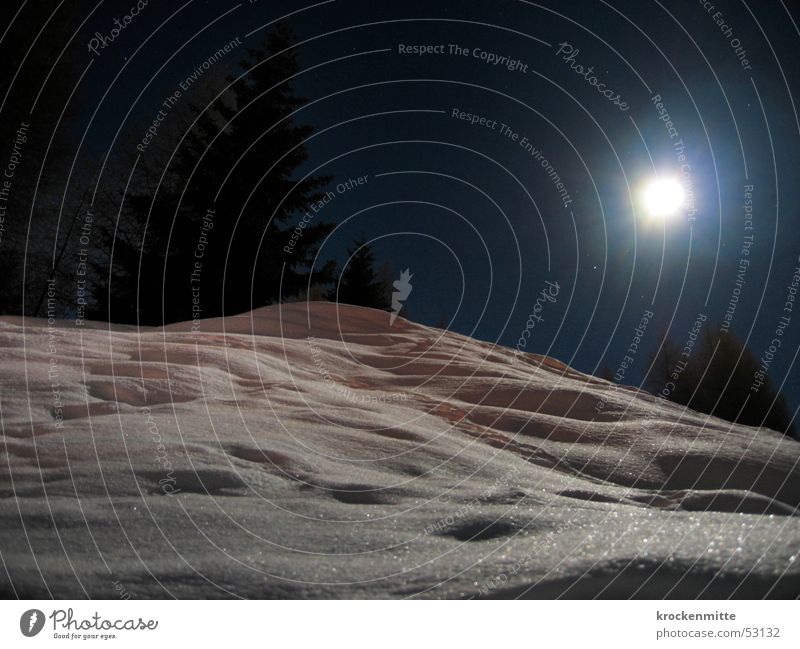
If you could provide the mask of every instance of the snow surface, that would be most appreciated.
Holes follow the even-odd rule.
[[[799,444],[771,431],[739,426],[691,412],[631,388],[623,388],[573,370],[553,359],[525,354],[399,319],[390,327],[388,312],[323,303],[299,303],[259,309],[244,315],[154,329],[61,322],[0,318],[2,447],[0,494],[0,590],[5,597],[616,597],[797,597],[800,593]]]

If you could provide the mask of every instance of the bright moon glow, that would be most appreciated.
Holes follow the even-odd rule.
[[[684,199],[684,192],[683,188],[679,182],[673,179],[665,179],[653,180],[646,188],[644,192],[644,200],[645,206],[651,215],[661,217],[670,215],[676,212],[682,206]]]

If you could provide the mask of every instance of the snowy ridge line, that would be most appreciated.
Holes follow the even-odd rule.
[[[46,321],[0,318],[3,442],[0,446],[0,544],[15,591],[29,594],[111,596],[121,583],[130,596],[353,597],[528,597],[701,596],[780,597],[800,594],[797,548],[800,543],[800,445],[773,431],[734,425],[689,411],[636,389],[618,389],[602,379],[584,375],[553,359],[525,354],[513,361],[514,350],[413,323],[385,312],[327,303],[298,303],[263,308],[241,316],[203,320],[194,335],[189,322],[141,330],[87,322],[78,332],[67,323],[60,327],[58,361],[62,427],[56,427],[51,396]],[[319,365],[345,393],[332,389]],[[607,405],[599,414],[594,407],[599,398]]]

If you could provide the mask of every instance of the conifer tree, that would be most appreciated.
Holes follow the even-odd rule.
[[[765,377],[761,386],[753,382],[761,363],[756,354],[731,331],[723,333],[705,323],[699,332],[690,352],[685,351],[683,345],[672,338],[666,338],[653,359],[653,366],[646,383],[653,392],[681,405],[737,423],[753,426],[761,426],[794,436],[794,427],[791,414],[784,397],[775,387],[769,377]]]
[[[319,176],[300,178],[297,169],[308,157],[304,142],[314,131],[291,114],[307,101],[296,95],[290,78],[298,71],[290,30],[285,24],[269,35],[263,49],[248,49],[237,74],[228,76],[229,90],[212,103],[193,107],[195,122],[178,147],[158,192],[151,178],[139,181],[126,202],[126,226],[138,233],[127,241],[117,234],[109,286],[99,286],[97,311],[110,320],[151,324],[192,319],[194,309],[200,309],[202,318],[235,314],[280,301],[285,296],[299,293],[308,283],[332,280],[332,263],[310,268],[319,244],[332,226],[315,213],[300,229],[295,229],[312,204],[322,199],[321,189],[331,178]]]

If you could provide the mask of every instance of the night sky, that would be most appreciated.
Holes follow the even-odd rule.
[[[320,258],[347,262],[346,248],[362,233],[372,244],[377,259],[413,273],[413,290],[406,304],[410,319],[514,347],[540,300],[526,350],[549,354],[589,374],[626,367],[622,383],[641,384],[662,332],[684,341],[698,318],[729,327],[761,357],[785,323],[768,375],[783,389],[793,409],[799,405],[800,306],[786,305],[800,261],[798,226],[800,135],[796,96],[800,75],[797,59],[800,13],[788,3],[723,0],[504,2],[211,2],[161,3],[151,0],[105,48],[88,51],[93,33],[108,34],[134,3],[126,0],[82,8],[85,21],[71,42],[76,112],[59,127],[79,136],[78,160],[107,158],[109,168],[136,154],[132,147],[166,98],[220,47],[237,39],[242,43],[214,67],[232,73],[244,47],[256,47],[281,18],[293,27],[301,70],[292,83],[309,101],[293,118],[317,129],[306,145],[310,157],[297,173],[331,175],[334,197],[316,217],[338,225],[320,251]],[[652,217],[641,205],[642,188],[658,175],[679,178],[688,197],[682,209],[670,218]],[[348,189],[345,181],[365,176],[366,182]],[[636,338],[642,338],[635,354],[627,352]],[[194,86],[180,101],[194,101]],[[161,128],[172,129],[168,115]]]

